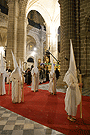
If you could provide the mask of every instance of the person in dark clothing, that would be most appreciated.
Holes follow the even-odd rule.
[[[31,83],[31,73],[30,68],[28,68],[27,73],[27,85],[30,85]]]
[[[40,83],[46,82],[45,81],[45,69],[41,67],[40,72]]]
[[[32,64],[31,69],[31,71],[34,66]]]
[[[57,67],[55,71],[56,75],[56,79],[58,80],[59,76],[59,71]]]
[[[11,72],[13,71],[8,67],[7,66],[6,71]]]
[[[27,70],[26,70],[24,75],[25,79],[25,83],[27,83]]]
[[[47,66],[46,71],[46,81],[49,81],[49,71]]]

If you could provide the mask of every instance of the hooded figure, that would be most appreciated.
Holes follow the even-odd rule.
[[[6,94],[5,87],[5,77],[9,77],[6,72],[4,68],[3,57],[1,52],[1,60],[0,73],[0,95],[2,95]]]
[[[81,95],[78,84],[77,73],[75,61],[73,49],[72,45],[72,41],[70,39],[70,63],[69,68],[64,77],[64,80],[63,81],[67,83],[68,87],[66,92],[65,101],[65,109],[68,115],[68,119],[71,121],[75,121],[76,118],[75,118],[77,110],[77,106],[80,104],[81,100]]]
[[[11,52],[12,54],[14,65],[14,69],[11,74],[10,78],[12,81],[12,102],[15,103],[20,103],[21,101],[21,81],[22,77],[20,69],[18,65],[14,56],[13,52]]]
[[[52,65],[51,70],[49,76],[49,81],[50,79],[49,85],[49,89],[48,89],[50,93],[54,95],[55,93],[56,95],[56,75],[54,70],[53,57],[52,59]]]
[[[45,70],[43,64],[40,70],[40,83],[42,83],[46,81],[45,74]]]
[[[32,79],[32,81],[31,90],[35,92],[38,91],[39,79],[39,72],[37,67],[36,56],[34,58],[34,66],[31,71]]]

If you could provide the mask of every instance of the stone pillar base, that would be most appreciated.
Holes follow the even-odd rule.
[[[82,78],[83,88],[90,89],[90,75],[88,75],[84,76],[86,75],[82,76]]]

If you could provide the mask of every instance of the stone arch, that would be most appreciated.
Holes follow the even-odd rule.
[[[27,35],[29,35],[34,38],[36,42],[36,46],[37,50],[36,49],[36,54],[38,54],[37,57],[37,59],[40,59],[43,52],[41,50],[41,44],[40,39],[37,34],[36,32],[35,34],[35,28],[32,28],[30,31],[28,31]],[[30,50],[26,56],[26,60],[27,59],[32,56],[33,50],[31,52]],[[34,29],[34,31],[32,30]],[[43,61],[43,58],[42,59]]]
[[[29,52],[28,58],[27,56],[27,60],[30,58],[34,59],[34,55],[33,57]]]
[[[40,41],[38,37],[34,32],[30,31],[26,34],[31,36],[35,39],[36,43],[36,47],[38,48],[40,44]]]
[[[31,62],[34,63],[34,59],[31,57],[30,56],[27,60],[27,62]]]
[[[53,20],[56,24],[57,21],[57,24],[60,24],[60,16],[58,12],[55,13],[56,18],[55,16],[55,18],[51,17],[50,12],[47,8],[48,7],[45,7],[41,4],[43,3],[37,3],[38,0],[30,0],[32,1],[27,0],[26,4],[27,2],[26,8],[26,12],[25,10],[26,14],[26,18],[27,16],[27,15],[30,11],[31,10],[35,10],[39,12],[42,16],[47,24],[50,25],[52,21]],[[54,1],[57,2],[59,5],[58,1]],[[54,6],[53,8],[55,8]],[[57,17],[56,15],[57,13]],[[56,5],[57,5],[57,4],[56,3]],[[53,10],[53,12],[54,12],[54,11]],[[54,20],[55,20],[56,21],[54,21]]]
[[[49,14],[47,10],[40,5],[38,4],[34,4],[36,5],[29,6],[29,8],[26,14],[27,17],[27,15],[31,10],[35,10],[39,12],[42,16],[47,24],[48,24],[48,21],[50,23],[51,22]]]
[[[55,37],[55,41],[52,41],[54,38],[52,38],[51,34],[52,32],[50,27],[54,28],[52,27],[54,26],[55,28],[54,30],[55,32],[56,33],[57,29],[58,31],[58,27],[60,24],[59,25],[60,20],[60,16],[59,13],[61,12],[58,12],[59,9],[60,8],[59,5],[58,1],[48,1],[50,2],[48,3],[53,2],[50,4],[53,10],[54,11],[50,10],[49,11],[49,7],[48,9],[46,3],[44,6],[41,0],[41,2],[37,2],[40,0],[23,0],[25,1],[20,0],[21,3],[23,3],[18,5],[21,5],[20,10],[21,13],[22,11],[21,15],[24,16],[24,20],[26,20],[27,16],[27,15],[31,10],[35,10],[39,12],[41,14],[45,21],[46,25],[46,29],[48,30],[47,33],[48,34],[47,37],[48,38],[47,42],[47,46],[49,45],[49,41],[51,42],[50,44],[54,43],[53,44],[54,48],[53,50],[55,50],[54,52],[56,56],[57,43],[55,44],[54,42],[56,42],[56,37],[57,35],[58,34],[54,34]],[[49,40],[49,35],[51,36],[51,40]],[[58,9],[56,11],[55,8]],[[56,24],[58,25],[56,28]],[[25,43],[24,41],[24,45],[25,47]],[[25,53],[24,51],[24,55],[25,57]],[[45,2],[47,2],[46,0]],[[55,6],[54,5],[55,2]],[[57,7],[59,8],[57,8],[55,7]],[[26,10],[23,10],[24,9]],[[55,46],[56,45],[56,48]]]
[[[27,36],[26,47],[26,51],[28,54],[28,51],[32,51],[32,49],[36,46],[36,42],[34,38],[32,36],[28,35]]]

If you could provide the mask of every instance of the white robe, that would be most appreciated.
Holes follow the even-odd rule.
[[[67,81],[68,87],[66,92],[65,101],[65,109],[68,114],[69,115],[76,116],[77,111],[77,107],[80,103],[81,99],[81,94],[78,86],[78,82],[77,81],[76,82],[74,78],[71,74],[67,74],[67,79],[68,77]]]
[[[7,71],[2,71],[4,72],[0,73],[0,95],[2,95],[6,94],[5,85],[5,77],[8,77],[7,73],[5,72]]]
[[[5,85],[5,75],[6,74],[2,73],[2,76],[0,72],[0,95],[2,95],[6,94]]]
[[[48,90],[50,93],[53,93],[53,94],[56,93],[56,76],[54,72],[54,75],[50,72],[50,74],[49,74],[49,80],[51,81],[49,82],[49,88]],[[55,89],[53,90],[53,89]],[[53,92],[54,92],[54,93]]]
[[[20,82],[16,79],[12,79],[12,102],[15,103],[20,103],[21,101],[22,94],[21,91],[21,82]]]
[[[18,71],[18,68],[16,68],[11,74],[10,78],[12,82],[12,102],[15,103],[20,103],[21,102],[22,94],[21,89],[22,91],[22,79]]]
[[[32,85],[31,85],[31,90],[34,91],[34,87],[35,87],[35,91],[38,90],[38,86],[39,86],[39,71],[38,71],[38,68],[36,69],[37,71],[36,73],[34,68],[32,69],[31,74],[32,75]],[[34,75],[35,74],[35,76]],[[35,77],[35,78],[34,78]]]

